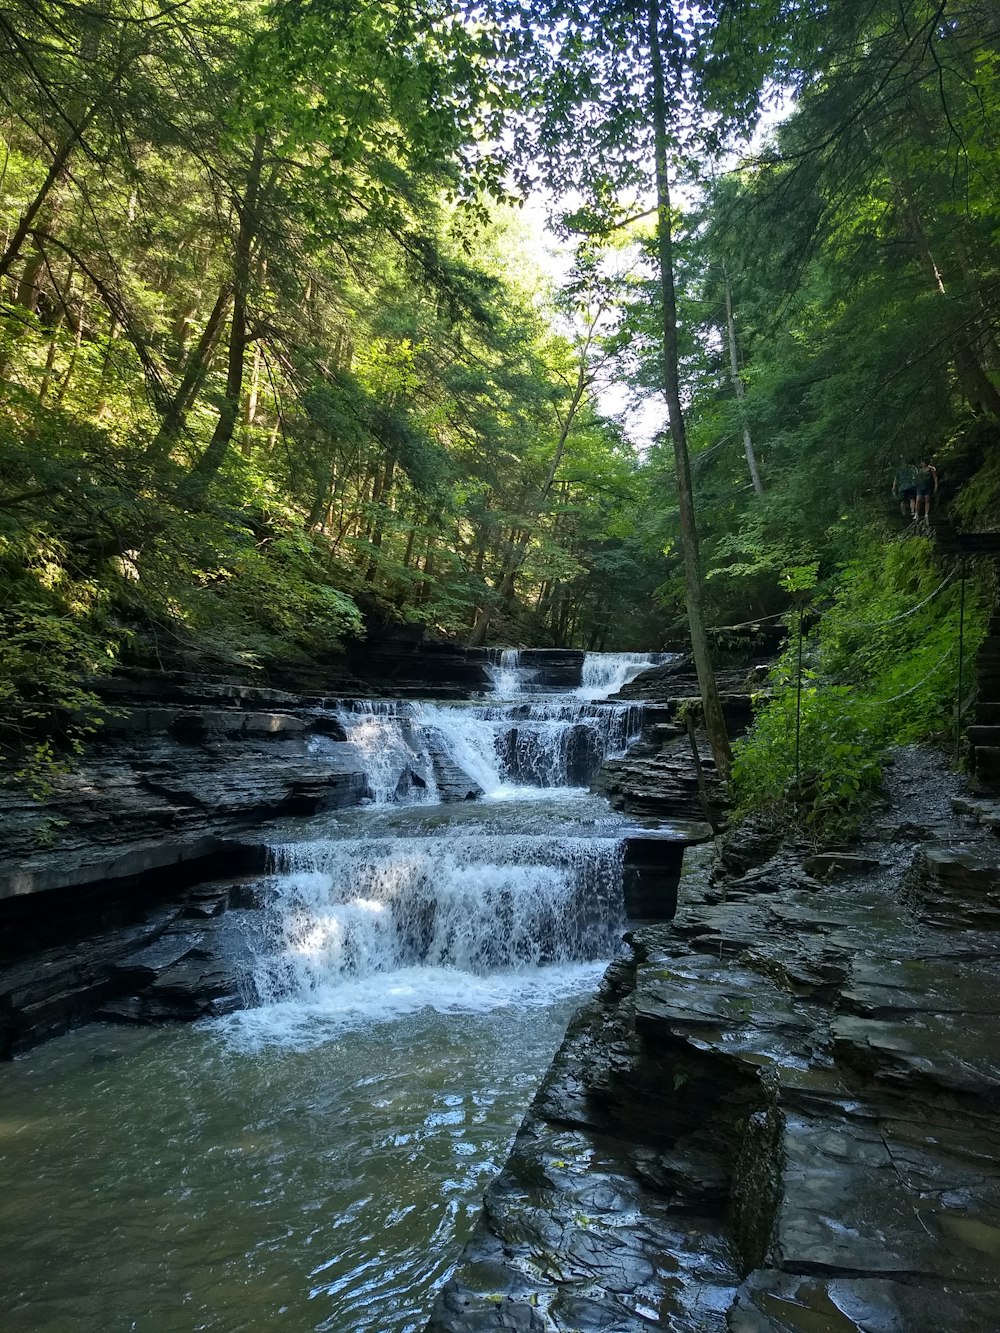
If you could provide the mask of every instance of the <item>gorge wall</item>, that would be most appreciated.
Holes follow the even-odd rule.
[[[632,931],[629,957],[611,967],[598,997],[578,1015],[520,1130],[507,1166],[487,1192],[477,1234],[437,1302],[428,1333],[579,1330],[776,1333],[987,1333],[997,1327],[1000,1190],[1000,814],[996,805],[964,796],[941,758],[904,749],[888,772],[887,801],[851,851],[817,855],[769,830],[739,829],[724,840],[720,859],[706,847],[684,875],[676,920]]]

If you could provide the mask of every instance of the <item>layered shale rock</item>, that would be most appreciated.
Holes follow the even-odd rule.
[[[229,1012],[242,1004],[233,964],[238,956],[225,914],[230,905],[248,905],[249,880],[228,877],[189,888],[127,896],[109,890],[83,898],[63,891],[45,895],[46,918],[40,920],[31,901],[21,899],[6,903],[0,987],[0,1058],[6,1058],[93,1016],[132,1022],[187,1020]]]
[[[909,812],[923,830],[936,821],[943,838],[888,842],[875,838],[807,866],[805,849],[779,848],[761,829],[729,838],[728,866],[690,866],[675,921],[634,931],[628,959],[613,965],[598,998],[578,1015],[518,1134],[509,1162],[487,1195],[481,1223],[427,1327],[435,1333],[508,1329],[636,1332],[654,1327],[736,1333],[935,1333],[952,1328],[978,1333],[995,1330],[1000,1285],[1000,939],[992,912],[1000,883],[1000,846],[983,817],[971,828],[948,811],[950,778],[940,761],[902,751],[889,777],[895,823]]]

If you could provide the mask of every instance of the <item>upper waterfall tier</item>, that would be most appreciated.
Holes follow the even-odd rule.
[[[628,652],[624,653],[587,653],[583,661],[581,686],[576,692],[578,698],[592,701],[608,699],[650,667],[662,665],[672,660],[677,654]]]
[[[609,758],[622,753],[642,729],[642,705],[595,703],[565,691],[505,701],[451,705],[399,701],[345,705],[337,711],[348,740],[360,754],[374,803],[425,802],[481,796],[496,800],[517,793],[530,797],[555,788],[587,787],[601,765]],[[318,751],[330,743],[320,736],[311,742]]]
[[[565,650],[505,650],[492,650],[492,658],[486,668],[496,697],[509,700],[546,693],[570,693],[576,698],[592,702],[607,699],[645,670],[672,660],[677,654],[642,652],[604,653]]]

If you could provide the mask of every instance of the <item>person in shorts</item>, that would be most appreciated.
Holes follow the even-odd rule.
[[[916,516],[917,472],[916,466],[901,456],[899,463],[895,470],[892,486],[892,494],[899,499],[902,518],[915,520]]]
[[[914,516],[914,520],[919,522],[922,513],[925,526],[929,528],[930,523],[931,497],[937,493],[938,487],[938,478],[936,468],[927,461],[923,460],[919,463],[916,478],[916,498]]]

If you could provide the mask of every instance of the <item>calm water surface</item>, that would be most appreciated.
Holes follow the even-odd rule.
[[[478,1215],[482,1192],[505,1158],[515,1130],[578,1000],[565,996],[547,1007],[496,1009],[489,1013],[440,1015],[431,1009],[351,1032],[306,1051],[273,1046],[254,1052],[236,1047],[223,1029],[153,1031],[92,1027],[59,1039],[4,1068],[0,1136],[0,1287],[5,1331],[180,1331],[277,1328],[400,1333],[422,1329],[434,1297]],[[581,968],[578,999],[593,990],[601,968]]]

